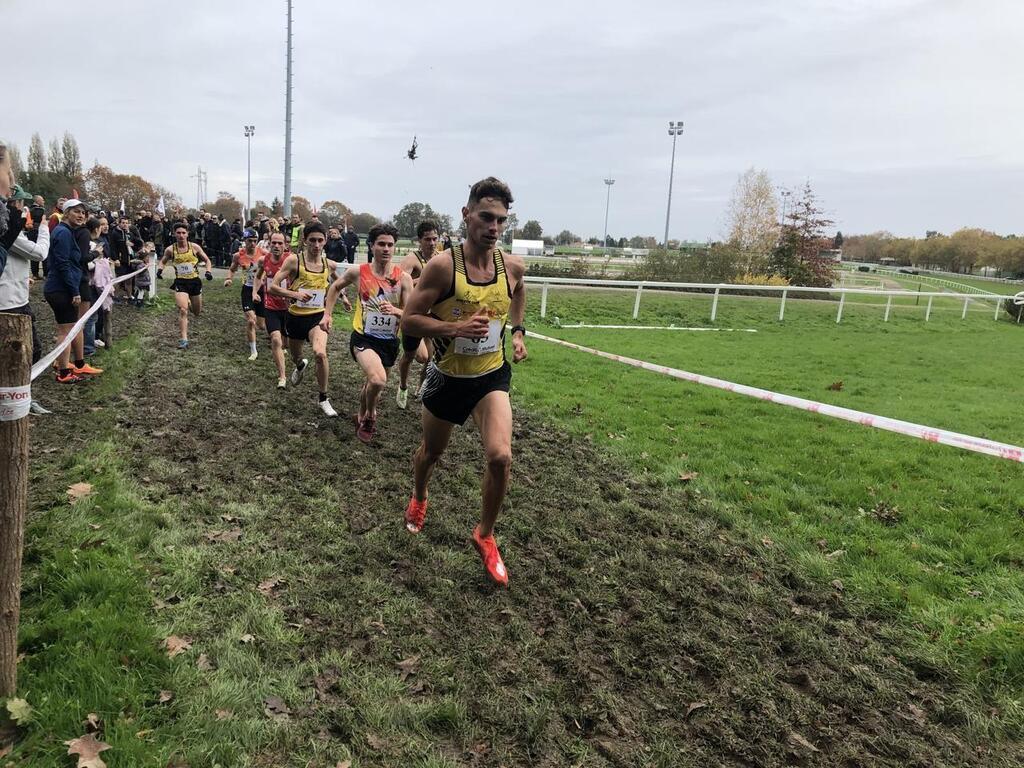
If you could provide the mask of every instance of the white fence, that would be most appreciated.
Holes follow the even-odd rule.
[[[992,301],[994,305],[993,320],[998,320],[1003,301],[1009,299],[1024,304],[1024,291],[1015,295],[1004,295],[985,293],[922,292],[899,290],[882,290],[866,288],[820,288],[797,286],[776,286],[692,283],[535,277],[527,276],[526,283],[541,285],[541,317],[546,317],[549,286],[605,288],[621,290],[635,289],[635,298],[632,318],[637,319],[644,289],[664,289],[708,293],[711,297],[711,322],[716,321],[719,299],[722,292],[753,293],[777,293],[781,296],[778,320],[784,320],[787,297],[791,294],[839,294],[836,323],[841,322],[847,295],[887,296],[883,321],[889,321],[893,297],[927,298],[925,321],[930,320],[934,298],[963,299],[961,319],[965,319],[971,301]]]

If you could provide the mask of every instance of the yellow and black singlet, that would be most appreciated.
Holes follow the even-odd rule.
[[[324,311],[326,293],[330,282],[330,275],[326,257],[321,255],[321,270],[317,272],[310,271],[306,268],[304,255],[298,254],[297,259],[297,275],[289,284],[289,289],[298,292],[306,291],[313,294],[308,300],[304,301],[295,300],[288,308],[290,314],[302,316],[313,315]]]
[[[361,334],[383,339],[396,339],[400,317],[382,312],[380,308],[382,302],[386,301],[397,306],[399,301],[402,271],[400,266],[394,265],[388,274],[383,277],[374,274],[371,263],[360,264],[356,300],[353,318],[353,329]]]
[[[188,243],[186,251],[178,251],[176,244],[172,244],[172,252],[174,269],[176,278],[182,280],[199,279],[200,275],[198,270],[199,258],[195,255],[192,243]]]
[[[453,282],[449,294],[432,307],[431,314],[438,319],[449,322],[463,321],[485,309],[489,318],[488,334],[483,338],[475,339],[456,337],[435,338],[434,362],[444,375],[459,377],[478,377],[499,369],[505,362],[504,337],[511,300],[511,289],[500,248],[493,251],[494,277],[485,283],[475,283],[469,279],[461,244],[452,244]]]

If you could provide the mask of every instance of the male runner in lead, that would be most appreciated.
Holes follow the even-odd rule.
[[[174,243],[166,248],[159,264],[157,275],[160,280],[163,276],[163,269],[166,264],[173,262],[176,275],[171,287],[174,292],[178,313],[180,335],[178,349],[187,349],[189,345],[188,337],[189,311],[198,317],[202,308],[202,282],[199,276],[199,264],[202,259],[205,265],[205,275],[207,282],[213,279],[211,261],[201,246],[188,240],[188,226],[183,222],[178,222],[173,226]]]
[[[403,332],[419,338],[433,337],[436,349],[422,389],[422,441],[414,456],[414,489],[404,517],[409,532],[420,532],[426,516],[428,485],[434,467],[447,446],[452,428],[472,416],[478,428],[487,461],[482,486],[482,513],[472,537],[489,577],[500,585],[508,585],[508,576],[492,531],[507,489],[511,463],[512,413],[509,398],[511,371],[504,352],[505,327],[510,319],[514,363],[527,358],[523,320],[525,306],[525,264],[521,258],[503,253],[497,244],[513,198],[507,185],[492,176],[475,183],[462,210],[467,235],[464,245],[456,244],[427,263],[405,309],[401,324]]]
[[[404,410],[407,406],[408,396],[408,378],[411,366],[414,359],[422,364],[420,375],[420,388],[424,379],[427,363],[433,353],[433,346],[430,339],[419,339],[403,332],[402,339],[403,354],[399,362],[399,385],[396,396],[398,407]],[[412,279],[413,287],[417,284],[425,265],[435,253],[439,236],[436,224],[430,220],[418,223],[417,230],[418,248],[408,253],[401,263],[402,269],[409,274]]]

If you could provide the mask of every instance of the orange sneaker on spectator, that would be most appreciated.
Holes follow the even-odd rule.
[[[102,374],[104,370],[90,365],[87,361],[80,367],[73,365],[71,369],[73,374],[79,376],[89,375],[89,376]]]

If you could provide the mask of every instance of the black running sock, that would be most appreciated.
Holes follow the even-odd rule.
[[[71,374],[71,369],[69,368],[61,368],[59,374],[61,377],[65,377]]]
[[[327,400],[328,396],[326,392],[320,392],[319,395],[319,402],[323,402]]]
[[[85,362],[84,357],[83,359],[79,359],[74,361],[74,364],[76,368],[82,368],[85,364]]]

